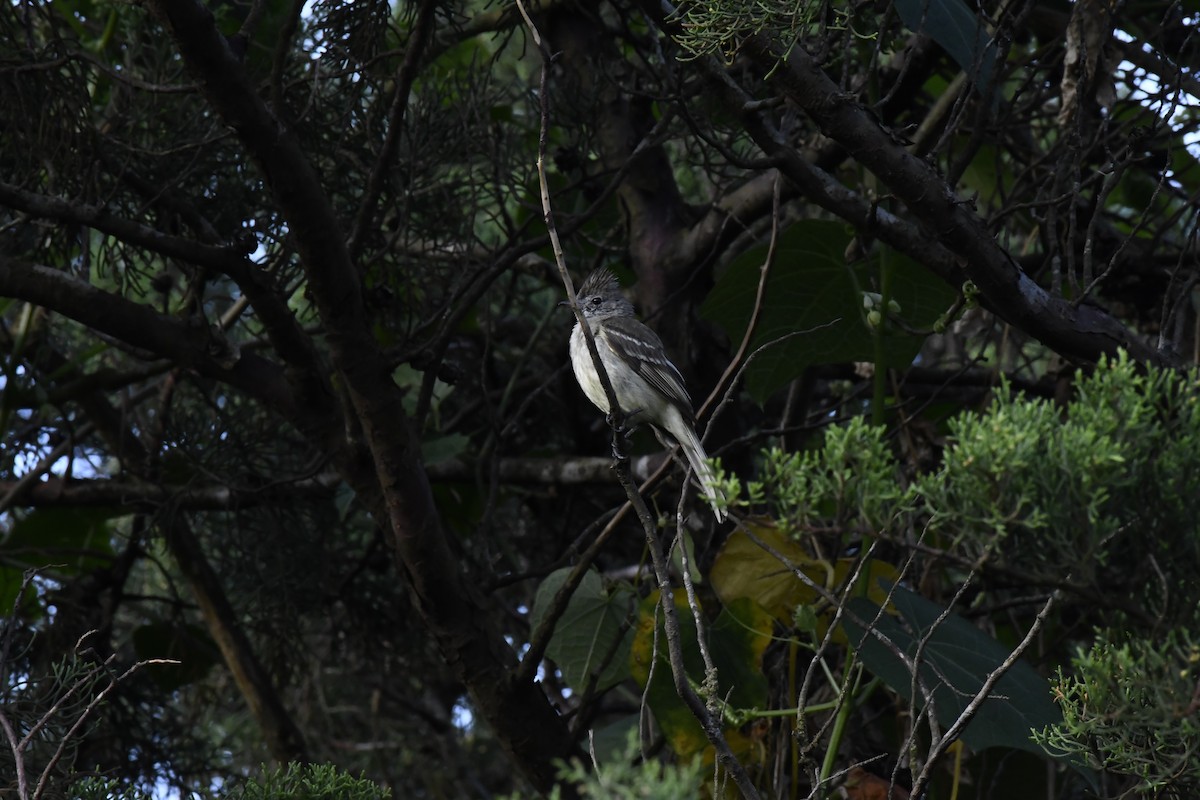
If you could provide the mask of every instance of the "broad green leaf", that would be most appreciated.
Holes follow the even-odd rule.
[[[768,612],[752,600],[741,598],[726,604],[709,630],[712,657],[718,672],[718,680],[722,695],[735,708],[765,708],[768,702],[768,684],[762,669],[763,654],[770,643],[775,621]]]
[[[877,264],[870,262],[846,265],[844,253],[852,238],[844,224],[810,219],[795,224],[780,234],[750,352],[764,346],[746,370],[747,391],[760,403],[812,365],[875,359],[874,332],[864,324],[862,292],[876,289]],[[702,308],[701,314],[721,327],[733,342],[741,342],[753,312],[761,270],[768,250],[766,243],[739,256],[721,276]],[[953,290],[911,259],[890,252],[892,298],[901,306],[900,316],[912,329],[930,326],[953,300]],[[889,330],[883,340],[885,366],[906,367],[920,348],[923,338]]]
[[[0,567],[0,619],[9,618],[28,620],[42,618],[45,614],[45,610],[39,601],[37,588],[35,584],[25,585],[25,569],[11,567]],[[17,597],[24,585],[24,593],[20,598]]]
[[[54,567],[66,572],[77,573],[107,565],[114,553],[109,523],[112,518],[129,515],[129,509],[109,508],[80,509],[60,508],[40,508],[15,521],[9,535],[0,542],[0,560],[26,568]]]
[[[793,567],[798,568],[815,583],[832,589],[833,569],[827,562],[811,558],[803,547],[775,527],[755,525],[753,535],[775,553],[769,552],[740,528],[730,535],[714,561],[709,577],[714,590],[723,603],[729,604],[738,599],[750,599],[780,621],[789,621],[796,606],[812,604],[818,598],[817,593],[793,573],[791,568],[774,554],[779,554]]]
[[[915,657],[923,641],[919,671],[922,681],[933,691],[937,721],[945,728],[957,719],[987,678],[1011,654],[1008,649],[954,613],[937,622],[946,609],[901,586],[893,586],[892,600],[899,617],[881,614],[878,605],[864,598],[853,598],[848,607],[861,620],[872,624],[911,659]],[[1050,683],[1021,659],[1006,672],[963,733],[963,741],[976,751],[999,746],[1020,749],[1044,755],[1044,751],[1030,740],[1030,732],[1061,721],[1061,714],[1052,700]],[[912,701],[912,673],[890,649],[856,623],[843,618],[843,624],[851,642],[859,645],[859,655],[865,665],[898,693]]]
[[[700,571],[696,555],[694,540],[689,530],[682,530],[679,537],[679,545],[672,547],[669,553],[672,565],[676,573],[683,573],[683,555],[685,551],[688,558],[688,571],[693,584],[701,584],[705,579]]]
[[[592,675],[598,673],[596,688],[602,691],[629,677],[629,649],[633,633],[622,629],[632,605],[633,591],[623,584],[606,591],[600,575],[594,570],[588,570],[568,602],[566,610],[558,621],[546,651],[559,667],[567,684],[577,691],[583,691]],[[563,568],[550,574],[539,587],[531,614],[531,628],[536,630],[570,572],[571,568]]]
[[[1000,156],[996,147],[986,144],[981,146],[962,176],[961,183],[968,193],[978,194],[979,201],[984,207],[991,208],[1006,196],[1002,189],[1011,184],[1011,177],[1007,159]]]
[[[995,66],[996,49],[983,20],[960,0],[894,0],[894,4],[904,24],[915,33],[925,33],[932,37],[960,66],[969,76],[981,95],[988,97],[992,94],[990,83]]]
[[[478,532],[480,516],[484,513],[485,499],[481,494],[480,488],[473,482],[436,481],[431,487],[435,502],[442,515],[443,522],[460,535],[465,536]]]
[[[470,441],[466,435],[459,433],[454,433],[443,436],[430,438],[421,442],[421,453],[424,464],[429,465],[452,459],[460,455],[468,448]]]
[[[222,659],[215,643],[203,628],[189,624],[174,624],[167,622],[156,622],[140,626],[134,630],[131,637],[137,659],[172,659],[181,663],[154,665],[148,674],[164,690],[172,691],[203,679],[211,668]]]

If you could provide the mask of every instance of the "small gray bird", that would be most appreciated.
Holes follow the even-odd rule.
[[[712,484],[716,476],[706,462],[707,456],[694,427],[694,412],[682,375],[668,358],[660,338],[635,317],[633,306],[624,295],[614,274],[603,267],[589,275],[578,292],[578,302],[591,331],[620,409],[634,425],[647,421],[660,435],[664,433],[680,445],[718,521],[724,521],[726,513],[720,508],[725,496]],[[585,395],[604,413],[609,414],[609,403],[578,321],[571,334],[569,350],[574,374]]]

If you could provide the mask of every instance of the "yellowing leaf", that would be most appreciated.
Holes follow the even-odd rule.
[[[676,692],[670,667],[667,642],[662,630],[662,613],[660,607],[660,593],[655,591],[640,602],[630,655],[630,670],[633,677],[645,691],[647,702],[673,752],[683,760],[700,753],[709,743],[698,721]],[[673,598],[678,614],[681,641],[684,653],[685,669],[690,675],[703,675],[703,667],[698,648],[695,624],[683,589],[675,589]],[[655,643],[655,627],[660,631]]]
[[[731,534],[714,562],[709,578],[719,598],[727,605],[738,599],[751,599],[784,624],[792,624],[796,608],[811,607],[819,622],[817,635],[822,637],[832,617],[833,608],[827,598],[840,596],[846,583],[856,568],[858,559],[844,558],[832,563],[823,559],[812,558],[801,545],[770,524],[750,523]],[[885,562],[873,560],[861,570],[856,596],[864,596],[881,605],[885,603],[887,594],[879,579],[892,583],[899,580],[897,569]],[[845,642],[844,636],[839,630],[835,635],[838,642]]]
[[[731,709],[765,708],[769,701],[768,685],[762,670],[762,657],[770,641],[775,622],[767,612],[749,599],[738,599],[723,608],[714,620],[705,624],[706,640],[716,671],[716,685],[711,688]],[[644,689],[648,704],[671,748],[681,759],[705,752],[710,745],[698,721],[676,691],[669,661],[666,638],[663,634],[660,595],[656,591],[640,603],[630,654],[630,673]],[[699,692],[706,679],[705,665],[699,651],[695,621],[683,590],[675,590],[673,600],[677,611],[685,671],[691,683]],[[732,746],[736,729],[725,725],[725,734]],[[655,623],[660,631],[655,649]]]
[[[801,546],[773,526],[755,525],[751,523],[733,533],[727,540],[716,559],[710,572],[710,582],[721,601],[726,604],[740,598],[752,599],[775,617],[785,622],[790,621],[793,609],[802,604],[811,604],[820,595],[798,578],[793,570],[798,570],[819,586],[831,585],[834,575],[833,568],[825,561],[811,558]]]

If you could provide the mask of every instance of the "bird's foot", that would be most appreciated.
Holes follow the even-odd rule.
[[[612,454],[614,459],[620,461],[628,460],[628,455],[625,448],[633,434],[633,427],[626,427],[626,421],[633,415],[617,414],[610,414],[605,417],[613,432],[612,443]]]

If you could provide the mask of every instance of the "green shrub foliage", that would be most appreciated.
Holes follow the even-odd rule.
[[[1132,791],[1184,797],[1194,793],[1200,768],[1195,669],[1200,657],[1194,636],[1200,495],[1200,424],[1195,375],[1148,371],[1119,358],[1077,377],[1074,395],[1066,404],[1020,395],[1005,384],[985,409],[959,414],[944,424],[939,465],[925,474],[906,474],[891,432],[857,417],[825,429],[820,445],[800,452],[764,450],[756,481],[726,485],[750,521],[726,540],[706,576],[726,611],[739,603],[758,612],[745,617],[741,628],[769,633],[772,619],[790,629],[792,641],[816,651],[834,617],[832,594],[850,598],[834,642],[879,679],[847,700],[866,707],[879,684],[949,727],[990,673],[1003,662],[1048,597],[1056,596],[1039,642],[1008,672],[962,736],[977,751],[998,747],[1048,755],[1063,767],[1063,782],[1111,797]],[[689,759],[707,744],[673,691],[654,692],[648,702],[675,755]],[[750,704],[733,700],[762,664],[761,648],[717,670],[716,692],[725,698],[731,738],[744,720],[760,716],[762,698]],[[597,655],[615,648],[595,645],[602,627],[569,625],[558,650],[563,675],[582,687]],[[937,702],[912,694],[912,671],[891,654],[896,646],[918,661]],[[643,669],[632,673],[644,686],[651,623],[640,624],[631,652]],[[603,666],[606,684],[630,674],[620,658]],[[864,635],[862,623],[869,620],[893,642],[885,646]],[[798,699],[799,707],[819,720],[819,693]],[[696,635],[681,596],[679,604],[690,654]],[[733,652],[714,627],[707,636],[711,651]],[[607,603],[627,588],[601,588],[595,578],[597,602]],[[618,614],[607,625],[605,643],[624,635]],[[840,732],[816,744],[832,755],[840,748]],[[850,585],[856,562],[870,548],[872,561]],[[644,601],[638,619],[649,619],[657,600]],[[703,675],[694,652],[690,676],[699,685]],[[567,649],[568,637],[585,635],[584,646]],[[718,619],[711,599],[705,615]],[[648,773],[642,784],[658,786]]]

